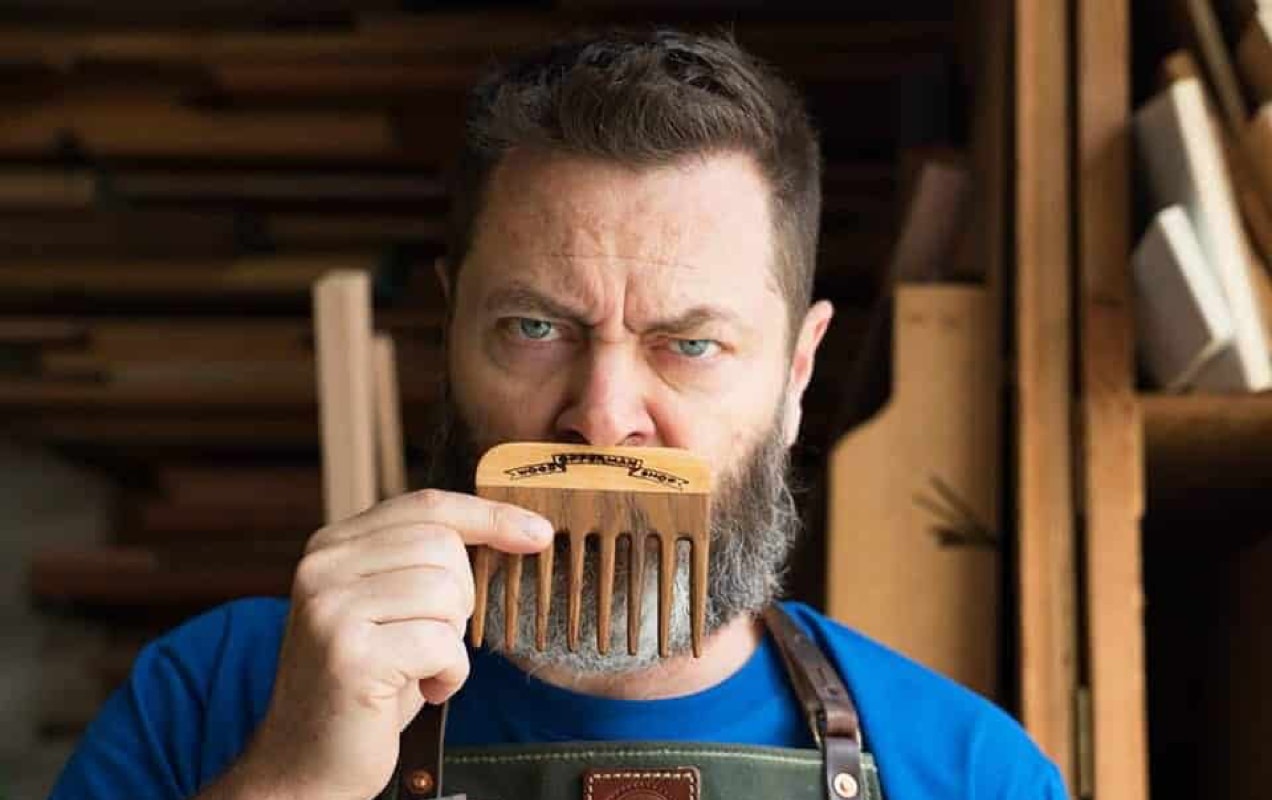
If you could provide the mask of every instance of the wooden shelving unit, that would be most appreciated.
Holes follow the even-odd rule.
[[[1272,396],[1170,396],[1138,393],[1133,340],[1133,298],[1129,291],[1129,249],[1140,232],[1133,205],[1135,171],[1130,138],[1131,115],[1165,50],[1185,44],[1177,34],[1163,34],[1172,8],[1149,2],[1072,0],[1072,100],[1075,109],[1071,173],[1076,304],[1068,332],[1077,342],[1075,442],[1080,595],[1077,652],[1079,793],[1100,798],[1261,797],[1272,775],[1258,745],[1272,736],[1272,631],[1266,621],[1272,570],[1268,541],[1272,525]]]
[[[1259,797],[1272,773],[1260,749],[1272,734],[1272,623],[1270,619],[1272,575],[1272,395],[1188,397],[1146,395],[1142,398],[1145,444],[1146,510],[1142,528],[1146,571],[1150,745],[1153,785],[1234,798]]]

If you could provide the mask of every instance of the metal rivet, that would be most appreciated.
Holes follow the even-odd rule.
[[[836,794],[841,798],[849,799],[857,797],[859,790],[859,785],[857,780],[853,776],[846,772],[839,772],[834,777],[832,781],[832,786]]]
[[[435,788],[435,780],[431,773],[426,770],[416,770],[410,774],[408,784],[410,791],[416,794],[423,794],[429,792]]]

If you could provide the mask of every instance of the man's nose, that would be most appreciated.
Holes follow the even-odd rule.
[[[647,380],[639,360],[621,344],[595,344],[588,348],[587,356],[579,366],[577,378],[572,383],[567,405],[557,420],[556,433],[563,440],[602,446],[639,445],[651,446],[657,444],[655,425],[648,411],[645,387]]]

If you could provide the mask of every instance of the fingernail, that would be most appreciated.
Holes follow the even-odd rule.
[[[543,517],[532,514],[522,514],[519,524],[524,533],[531,539],[537,542],[551,538],[555,532],[551,523]]]

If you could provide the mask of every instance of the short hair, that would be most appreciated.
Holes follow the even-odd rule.
[[[821,154],[818,138],[798,92],[763,63],[740,48],[730,35],[700,35],[662,29],[646,32],[616,31],[565,41],[496,69],[479,82],[470,93],[465,134],[455,171],[446,266],[453,286],[470,248],[489,179],[504,154],[517,147],[603,159],[634,167],[653,167],[712,153],[740,152],[753,157],[770,189],[774,232],[774,276],[788,306],[792,332],[797,328],[811,302],[821,206]]]

